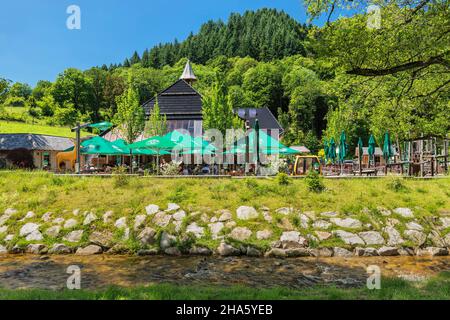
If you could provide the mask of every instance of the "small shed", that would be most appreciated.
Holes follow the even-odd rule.
[[[9,168],[13,167],[18,168],[22,168],[56,170],[56,154],[69,148],[74,146],[73,142],[70,138],[37,134],[18,133],[16,134],[0,134],[0,168]]]

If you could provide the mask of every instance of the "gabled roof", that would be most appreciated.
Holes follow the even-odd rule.
[[[36,150],[51,151],[62,151],[74,146],[70,138],[43,135],[35,134],[0,134],[0,151],[6,151],[18,149]]]
[[[149,116],[154,106],[157,98],[161,114],[165,114],[168,120],[186,119],[201,120],[202,118],[202,97],[195,89],[184,80],[180,79],[172,85],[157,95],[157,97],[151,99],[143,104],[143,106],[146,116]]]
[[[283,130],[283,129],[275,117],[272,113],[266,106],[262,108],[241,108],[236,110],[238,116],[245,121],[249,121],[249,126],[253,127],[257,118],[261,129],[276,129],[280,130],[280,134]]]
[[[197,78],[194,73],[189,60],[188,60],[185,66],[183,73],[180,78],[181,79],[188,81],[196,81],[197,79]]]

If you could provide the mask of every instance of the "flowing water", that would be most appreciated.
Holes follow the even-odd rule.
[[[368,275],[366,271],[369,265],[376,265],[380,267],[383,276],[398,277],[414,281],[425,279],[440,272],[450,270],[450,257],[380,257],[348,258],[295,258],[282,260],[278,259],[238,257],[181,257],[151,256],[147,257],[99,255],[95,256],[59,256],[5,255],[0,257],[0,287],[12,289],[24,288],[65,289],[68,276],[67,268],[73,264],[81,268],[81,285],[83,289],[99,289],[114,285],[128,287],[158,283],[171,283],[183,285],[198,284],[210,285],[214,284],[223,286],[237,284],[254,287],[267,287],[280,286],[292,288],[299,288],[319,284],[331,284],[347,287],[364,285]]]

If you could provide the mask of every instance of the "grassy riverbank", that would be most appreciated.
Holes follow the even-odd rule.
[[[249,234],[240,244],[251,245],[265,252],[273,241],[278,240],[283,232],[297,230],[303,235],[314,235],[318,229],[309,220],[305,223],[297,213],[287,214],[277,212],[278,208],[291,207],[301,212],[313,212],[317,214],[328,211],[334,211],[341,217],[351,217],[359,224],[348,231],[359,232],[373,230],[381,232],[390,218],[395,218],[397,228],[401,234],[406,230],[408,219],[396,213],[388,217],[382,211],[405,207],[413,210],[415,221],[423,226],[423,230],[428,233],[434,228],[439,215],[446,216],[450,211],[450,178],[419,180],[395,178],[324,180],[326,191],[318,193],[310,191],[305,180],[292,180],[287,184],[280,183],[278,178],[258,179],[166,179],[118,176],[108,177],[84,177],[56,176],[48,173],[10,172],[0,172],[0,213],[10,207],[18,211],[3,224],[4,231],[0,235],[0,245],[11,248],[16,245],[23,249],[34,240],[28,241],[19,232],[26,222],[38,223],[44,237],[37,241],[50,248],[57,243],[63,243],[73,248],[84,247],[91,243],[90,236],[94,231],[112,234],[112,245],[119,244],[132,254],[150,247],[140,242],[139,234],[144,226],[154,228],[156,233],[154,246],[158,247],[159,236],[163,231],[179,237],[174,245],[183,253],[194,245],[203,246],[215,251],[223,237],[233,243],[237,239],[230,234],[237,226]],[[169,203],[176,203],[186,212],[186,216],[181,218],[178,228],[175,222],[163,225],[150,215],[145,215],[147,205],[156,203],[163,211]],[[265,210],[271,213],[268,221],[261,213],[253,220],[238,219],[236,213],[238,206],[251,206],[260,212]],[[345,246],[341,239],[329,234],[327,239],[310,241],[309,247],[328,247]],[[211,223],[217,220],[222,209],[229,209],[228,222],[222,225],[217,237],[212,236]],[[183,237],[189,225],[201,231],[202,235],[193,240]],[[118,221],[126,221],[129,236],[124,237],[124,230],[114,223]],[[257,231],[269,231],[269,237],[257,238]],[[442,238],[450,232],[450,228],[442,227],[439,234]],[[330,223],[325,229],[329,232],[342,228]],[[73,232],[83,235],[76,240],[67,239]],[[426,246],[442,246],[427,238]],[[55,236],[46,231],[56,227],[58,231]],[[69,220],[73,222],[69,227],[60,228]],[[88,212],[93,219],[83,223]],[[414,243],[406,241],[402,245],[414,247]],[[32,211],[32,218],[24,218],[28,211]],[[106,222],[104,215],[107,210],[111,214]],[[137,218],[143,219],[136,228]]]
[[[40,290],[8,290],[0,289],[0,299],[51,300],[59,299],[102,300],[122,300],[126,299],[139,300],[199,300],[203,299],[212,300],[277,300],[281,299],[300,300],[339,300],[343,299],[356,300],[390,300],[405,299],[409,300],[430,299],[448,300],[450,296],[450,272],[441,274],[426,281],[418,282],[410,282],[399,279],[382,279],[380,290],[370,290],[364,287],[360,288],[313,287],[300,290],[281,288],[259,289],[239,286],[225,287],[201,286],[182,286],[167,284],[160,284],[147,287],[129,288],[112,287],[101,291],[68,290],[62,291]]]
[[[56,176],[46,173],[0,172],[0,212],[10,207],[23,211],[32,210],[39,213],[78,209],[103,213],[107,210],[112,210],[118,213],[133,214],[144,211],[145,206],[152,203],[164,208],[168,202],[174,202],[187,209],[212,211],[222,209],[234,210],[241,205],[251,205],[258,209],[265,206],[273,210],[282,207],[291,206],[303,211],[312,210],[319,212],[330,210],[345,213],[358,213],[364,208],[375,209],[380,206],[390,209],[401,207],[417,208],[416,212],[420,215],[434,214],[443,209],[450,210],[450,177],[434,180],[415,180],[394,178],[378,179],[358,179],[324,180],[327,191],[320,193],[309,192],[304,180],[294,180],[288,185],[279,185],[275,179],[244,179],[240,180],[182,179],[132,178],[125,179],[92,177],[84,178]]]

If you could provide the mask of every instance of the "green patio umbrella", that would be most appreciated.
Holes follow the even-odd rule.
[[[333,164],[336,158],[336,146],[333,136],[330,140],[329,146],[329,150],[328,157],[332,162]]]
[[[358,150],[358,155],[359,167],[360,175],[362,174],[362,170],[361,166],[363,155],[363,142],[361,138],[362,137],[359,137],[357,146]]]
[[[93,124],[90,124],[89,127],[98,129],[102,131],[104,131],[112,127],[113,125],[112,123],[106,121],[102,122]]]
[[[113,144],[102,137],[97,136],[82,142],[80,152],[82,154],[90,154],[111,155],[122,155],[127,151]]]
[[[130,150],[133,155],[148,155],[152,156],[158,154],[158,152],[152,149],[140,148],[130,148],[130,145],[123,139],[119,139],[114,141],[111,143],[127,151],[126,155],[127,154],[130,154]],[[170,152],[162,150],[160,152],[161,155],[166,155],[170,154]]]
[[[111,142],[111,143],[128,152],[126,153],[128,154],[130,153],[130,149],[127,142],[123,139],[119,139],[117,140]]]
[[[184,150],[189,149],[193,149],[196,147],[201,148],[201,145],[197,145],[195,141],[192,137],[192,136],[188,134],[184,134],[176,130],[170,132],[162,137],[166,138],[176,144],[177,148],[184,149]]]
[[[259,149],[261,153],[268,154],[295,154],[299,152],[292,149],[286,146],[273,137],[269,135],[263,130],[258,131],[259,140],[258,138],[259,144]],[[252,130],[248,136],[249,150],[255,150],[257,146],[255,145],[256,139],[256,131]],[[232,148],[228,151],[234,150],[238,151],[241,150],[245,150],[246,145],[246,141],[245,137],[237,140],[237,146]]]
[[[386,164],[389,164],[389,158],[393,156],[392,147],[389,134],[387,131],[384,136],[383,151],[383,157],[385,160]]]
[[[347,155],[348,151],[348,146],[346,142],[346,135],[344,131],[343,130],[340,137],[339,150],[339,159],[341,163],[343,163]]]
[[[129,145],[129,148],[136,149],[150,149],[156,151],[157,161],[157,173],[159,174],[159,162],[160,155],[164,154],[173,149],[177,145],[166,136],[156,136],[140,141],[139,141]]]
[[[140,141],[134,143],[127,146],[134,149],[139,148],[141,148],[159,150],[169,150],[173,149],[176,145],[176,143],[175,143],[168,138],[164,136],[155,136],[150,138]]]
[[[173,142],[176,143],[177,147],[181,149],[182,154],[213,154],[217,148],[202,138],[200,137],[193,137],[188,134],[184,134],[176,130],[173,131],[163,136],[169,139]]]
[[[369,165],[371,160],[375,161],[374,160],[374,157],[376,145],[376,143],[373,135],[371,133],[368,144],[369,163]]]
[[[279,154],[284,155],[289,155],[300,154],[301,152],[297,150],[293,149],[289,147],[284,147],[278,150]],[[267,150],[263,150],[263,153],[269,150],[265,149]]]

